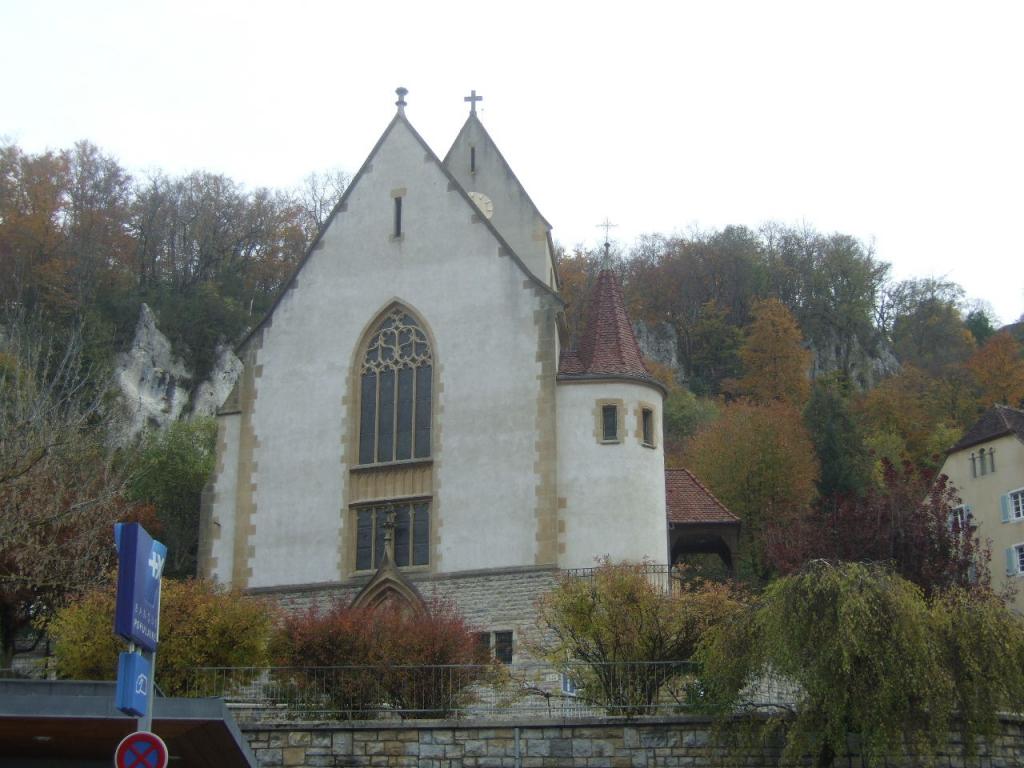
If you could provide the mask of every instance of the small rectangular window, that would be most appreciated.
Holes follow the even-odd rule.
[[[605,441],[618,441],[617,423],[618,421],[617,414],[617,406],[613,405],[604,405],[602,408],[602,417],[603,421],[602,438]]]
[[[494,654],[496,659],[501,662],[507,664],[511,664],[513,659],[513,633],[509,631],[494,632]]]
[[[400,195],[393,198],[394,202],[394,223],[393,236],[396,238],[401,237],[403,233],[402,228],[402,205],[403,199]]]
[[[642,423],[642,438],[643,444],[650,446],[654,446],[653,427],[653,414],[652,409],[644,408],[641,413]]]

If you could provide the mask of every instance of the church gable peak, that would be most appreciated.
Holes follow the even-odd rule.
[[[445,167],[481,208],[484,214],[524,261],[535,276],[551,287],[557,286],[554,264],[551,226],[541,213],[482,123],[476,111],[476,103],[484,98],[473,93],[464,99],[471,103],[471,111],[444,159]]]
[[[367,175],[373,173],[382,157],[390,151],[389,146],[396,137],[396,132],[406,132],[422,149],[422,159],[427,163],[436,167],[447,181],[448,189],[463,199],[468,211],[477,215],[482,213],[479,203],[450,171],[417,131],[406,115],[408,88],[396,88],[396,112],[325,221],[321,229],[281,290],[270,309],[238,345],[239,351],[266,325],[289,290],[294,286],[298,276],[321,243],[338,216],[348,212],[350,202]],[[550,282],[541,278],[528,266],[517,247],[517,243],[509,242],[486,216],[481,216],[480,220],[495,239],[498,254],[510,256],[535,286],[558,298]],[[401,236],[401,205],[402,195],[396,190],[393,236]]]

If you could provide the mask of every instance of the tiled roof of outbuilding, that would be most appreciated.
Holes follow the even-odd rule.
[[[986,410],[980,418],[973,424],[961,438],[948,452],[952,453],[976,445],[983,442],[1010,434],[1015,434],[1024,441],[1024,411],[1006,406],[997,404]]]
[[[665,475],[667,519],[669,523],[694,524],[740,524],[740,519],[732,513],[687,469],[665,469]]]
[[[624,376],[649,380],[653,383],[658,384],[645,365],[625,308],[621,288],[615,275],[611,270],[605,269],[600,272],[591,298],[589,319],[577,350],[563,350],[559,365],[559,376]]]

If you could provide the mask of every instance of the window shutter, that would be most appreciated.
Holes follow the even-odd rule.
[[[1015,548],[1010,547],[1006,549],[1006,571],[1008,576],[1016,575],[1017,570],[1017,560]]]
[[[1002,495],[1000,500],[1001,506],[1002,522],[1006,523],[1010,521],[1010,510],[1009,495]]]
[[[965,525],[970,525],[973,518],[972,506],[968,505],[964,505],[964,521]]]

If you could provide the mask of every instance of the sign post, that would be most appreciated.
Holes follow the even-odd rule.
[[[159,638],[159,625],[161,578],[167,552],[166,546],[154,540],[139,523],[115,524],[115,542],[119,553],[118,583],[114,632],[129,642],[129,650],[120,654],[118,669],[116,704],[120,711],[138,718],[138,732],[126,738],[119,746],[114,760],[120,768],[163,768],[166,764],[166,746],[151,732],[156,649]],[[158,747],[145,748],[126,745],[132,737],[152,736],[162,748],[163,762],[158,764],[149,762],[161,753]],[[124,750],[125,765],[121,764],[122,746]]]
[[[116,768],[167,768],[169,757],[166,745],[160,737],[152,733],[146,732],[136,732],[125,737],[118,746],[115,752],[114,760]]]

